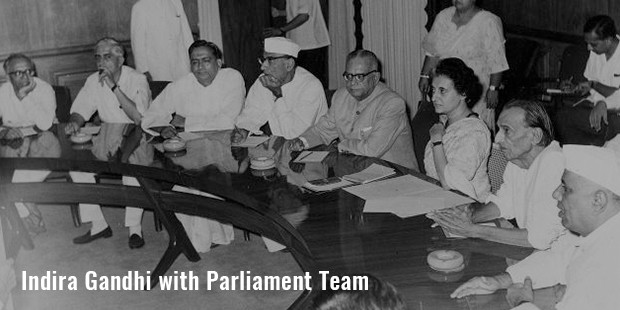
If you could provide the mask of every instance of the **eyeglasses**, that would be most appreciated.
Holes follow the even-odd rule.
[[[366,77],[367,76],[373,73],[378,72],[378,70],[373,70],[363,74],[352,74],[345,71],[342,75],[345,81],[349,81],[362,82]]]
[[[286,55],[282,56],[275,56],[259,57],[258,59],[258,63],[262,66],[266,61],[268,66],[271,61],[278,59],[288,58],[292,58],[291,56]]]
[[[10,75],[15,77],[20,78],[25,75],[31,75],[35,72],[34,71],[30,69],[25,69],[27,70],[18,70],[11,72],[7,73]]]

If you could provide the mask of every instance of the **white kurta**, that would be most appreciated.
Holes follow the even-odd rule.
[[[78,94],[72,105],[70,112],[80,114],[85,120],[89,120],[95,112],[98,112],[101,121],[109,123],[134,123],[120,107],[120,104],[116,96],[108,86],[104,83],[100,83],[98,73],[96,72],[87,78],[85,84]],[[134,102],[139,113],[143,115],[148,108],[151,98],[150,90],[145,76],[131,68],[126,66],[122,66],[122,71],[117,85],[127,97]]]
[[[212,83],[206,87],[200,84],[192,73],[189,74],[167,86],[164,90],[154,101],[142,120],[142,128],[147,129],[153,127],[168,126],[174,113],[185,118],[185,131],[225,130],[234,128],[234,121],[242,108],[245,97],[245,86],[243,78],[239,72],[230,68],[220,69]]]
[[[194,40],[188,22],[181,0],[140,0],[133,6],[131,14],[131,42],[136,68],[140,73],[149,72],[155,81],[174,81],[190,72],[188,49]]]
[[[26,127],[35,126],[42,130],[48,130],[52,125],[55,118],[56,101],[53,88],[46,82],[34,76],[33,78],[37,86],[25,97],[20,101],[17,96],[11,83],[6,81],[0,88],[0,119],[2,119],[3,126],[10,127]],[[50,172],[47,170],[15,170],[13,175],[12,182],[18,183],[23,182],[42,182]],[[15,203],[21,217],[26,217],[29,213],[26,208],[22,203]],[[47,139],[44,136],[32,143],[43,145],[50,144],[45,142],[52,139]],[[26,147],[32,144],[28,138],[22,146]],[[30,156],[28,151],[16,156]]]
[[[577,237],[569,235],[563,236],[549,250],[537,252],[507,269],[514,282],[523,282],[526,276],[531,277],[534,289],[552,286],[559,283],[566,285],[566,290],[562,299],[555,307],[559,310],[575,310],[588,309],[607,310],[618,309],[618,292],[620,292],[620,269],[618,265],[618,255],[620,251],[620,214],[616,214],[586,237]],[[514,309],[537,309],[536,307],[528,303]]]
[[[607,61],[605,54],[598,55],[591,51],[584,72],[584,77],[589,80],[598,82],[607,86],[618,87],[620,84],[620,52],[617,48],[612,57]],[[593,89],[591,89],[588,99],[593,103],[603,100],[606,104],[608,110],[615,110],[620,109],[620,91],[616,91],[610,96],[606,98],[602,95]],[[616,37],[620,39],[620,35]]]
[[[101,121],[108,123],[134,123],[120,107],[120,104],[116,96],[107,85],[100,83],[97,71],[87,78],[84,86],[80,91],[75,99],[71,108],[71,113],[76,113],[81,115],[85,120],[89,120],[94,113],[98,112]],[[127,66],[123,66],[121,70],[121,75],[117,84],[124,94],[135,103],[138,111],[143,115],[148,108],[151,98],[150,90],[148,84],[144,75]],[[99,205],[89,204],[79,204],[82,222],[97,221],[105,221]],[[126,226],[134,226],[139,224],[142,216],[142,209],[132,208],[128,207],[126,211]],[[70,171],[70,176],[74,182],[89,183],[95,183],[94,174],[90,173]],[[123,177],[123,185],[136,185],[138,181],[132,178]],[[101,131],[98,138],[104,137]]]
[[[486,202],[493,202],[499,207],[502,217],[509,219],[515,218],[520,228],[528,230],[528,240],[535,249],[547,249],[554,240],[565,230],[558,215],[557,202],[551,195],[560,184],[562,175],[564,171],[564,161],[559,142],[554,141],[540,153],[528,169],[522,169],[509,161],[503,176],[504,182],[496,195],[490,195]]]
[[[291,139],[296,138],[313,125],[327,112],[327,104],[324,90],[320,81],[304,68],[297,67],[293,80],[282,86],[282,97],[277,100],[271,91],[264,87],[258,79],[254,83],[248,93],[243,110],[236,120],[236,126],[257,134],[261,134],[260,127],[268,121],[273,135]]]
[[[460,191],[474,199],[484,202],[490,193],[490,187],[489,178],[487,172],[487,165],[491,149],[491,139],[490,132],[484,122],[476,117],[468,117],[449,125],[442,139],[444,152],[446,156],[447,162],[444,172],[444,176],[449,187]],[[433,147],[430,140],[425,149],[424,165],[428,175],[434,178],[439,179],[433,156]]]
[[[42,130],[48,130],[52,125],[55,118],[56,103],[54,90],[48,83],[34,76],[33,78],[37,86],[25,97],[20,101],[17,96],[11,83],[6,81],[0,88],[0,119],[2,119],[3,125],[9,127],[23,127],[36,126]]]
[[[287,37],[298,44],[302,50],[314,49],[330,45],[330,40],[328,31],[322,12],[319,0],[287,0],[286,10],[287,16],[287,22],[289,22],[300,14],[308,14],[309,18],[306,22],[298,27],[287,32]]]

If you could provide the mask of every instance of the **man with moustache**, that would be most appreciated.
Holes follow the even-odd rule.
[[[620,183],[618,179],[620,172],[620,161],[618,154],[609,149],[594,146],[574,145],[566,145],[563,150],[566,162],[566,169],[563,174],[561,184],[552,195],[558,201],[557,205],[562,224],[580,237],[569,234],[564,236],[548,250],[534,253],[522,261],[508,268],[506,273],[490,277],[476,277],[462,285],[453,292],[451,297],[458,298],[470,295],[490,294],[499,289],[508,288],[507,300],[514,309],[538,309],[534,296],[533,289],[548,287],[558,284],[566,285],[556,290],[556,302],[555,309],[562,310],[592,309],[605,310],[617,309],[618,278],[620,280],[620,270],[617,263],[617,256],[620,251]]]

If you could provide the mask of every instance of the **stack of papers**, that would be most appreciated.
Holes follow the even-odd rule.
[[[304,151],[298,155],[294,161],[296,163],[318,163],[322,162],[325,157],[330,153],[326,151]]]
[[[473,202],[471,198],[466,197],[444,189],[436,185],[420,179],[411,175],[402,176],[377,182],[344,188],[344,190],[365,200],[365,205],[364,212],[393,213],[401,218],[425,214],[431,211]]]
[[[352,182],[364,184],[372,182],[395,174],[395,170],[391,168],[380,165],[373,163],[368,167],[360,172],[343,176],[342,178]]]

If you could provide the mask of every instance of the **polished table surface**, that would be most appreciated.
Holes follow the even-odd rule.
[[[432,221],[422,216],[400,218],[390,213],[364,213],[364,200],[341,190],[324,193],[314,193],[302,189],[301,185],[308,181],[334,176],[341,176],[362,170],[373,163],[393,167],[399,175],[410,173],[434,183],[433,180],[402,167],[377,159],[333,152],[321,163],[293,164],[292,160],[298,153],[289,151],[281,139],[271,139],[266,143],[253,148],[230,147],[230,131],[196,133],[198,138],[187,142],[187,149],[177,153],[163,152],[159,138],[152,139],[135,126],[119,124],[103,124],[99,133],[89,143],[75,144],[57,127],[36,136],[26,138],[22,143],[3,141],[0,147],[0,157],[45,157],[67,159],[74,161],[115,161],[161,168],[228,186],[253,198],[281,215],[302,235],[311,252],[317,268],[338,275],[370,273],[395,285],[404,298],[409,309],[507,309],[503,291],[492,295],[468,297],[460,300],[449,299],[449,295],[457,286],[473,276],[495,274],[505,270],[507,258],[520,260],[531,252],[527,249],[474,239],[446,239],[440,228],[431,228]],[[449,274],[434,271],[425,263],[428,253],[437,249],[454,249],[465,256],[465,270]],[[273,169],[257,170],[250,168],[250,159],[264,156],[275,158],[276,165]]]

